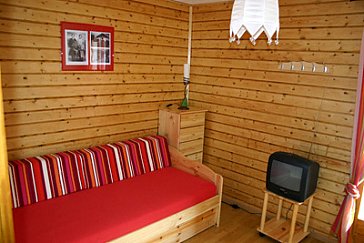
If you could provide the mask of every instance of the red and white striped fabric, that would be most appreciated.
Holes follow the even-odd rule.
[[[41,201],[65,195],[85,189],[97,187],[133,177],[170,166],[170,160],[168,146],[166,138],[159,136],[147,136],[149,137],[137,138],[111,144],[102,145],[90,148],[73,151],[68,151],[13,161],[9,162],[9,174],[14,208],[24,206]]]

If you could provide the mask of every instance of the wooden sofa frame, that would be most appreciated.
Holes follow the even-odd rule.
[[[116,239],[111,242],[116,242],[177,242],[183,241],[214,225],[219,226],[220,218],[223,179],[222,176],[216,173],[200,162],[191,160],[183,156],[176,148],[169,146],[172,165],[173,167],[191,174],[198,176],[215,184],[217,189],[217,195],[207,200],[154,223]]]

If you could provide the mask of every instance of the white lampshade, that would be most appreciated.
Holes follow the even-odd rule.
[[[257,38],[264,32],[268,39],[268,44],[271,44],[274,33],[276,33],[276,37],[275,44],[278,44],[278,34],[280,26],[279,23],[279,5],[278,0],[235,0],[232,11],[230,27],[230,42],[236,41],[239,45],[240,39],[247,30],[251,36],[250,40],[254,46]]]

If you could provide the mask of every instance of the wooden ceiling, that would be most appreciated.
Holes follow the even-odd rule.
[[[233,1],[231,0],[172,0],[175,1],[188,4],[200,4],[211,3],[220,2]]]

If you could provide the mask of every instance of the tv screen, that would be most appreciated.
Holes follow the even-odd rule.
[[[300,190],[301,181],[303,170],[301,167],[294,166],[289,164],[283,163],[274,159],[273,158],[272,164],[270,181],[275,184],[281,187],[294,191],[299,192]]]

